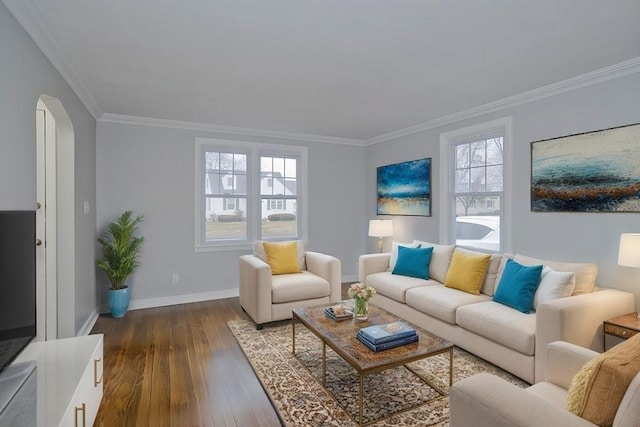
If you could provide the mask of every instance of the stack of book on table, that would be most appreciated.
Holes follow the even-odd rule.
[[[358,340],[375,352],[393,348],[418,341],[418,336],[415,329],[402,322],[393,322],[388,324],[371,326],[360,329],[357,335]]]

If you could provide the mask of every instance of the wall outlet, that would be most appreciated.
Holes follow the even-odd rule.
[[[172,282],[175,286],[176,285],[180,283],[180,278],[178,273],[173,273],[172,276]]]

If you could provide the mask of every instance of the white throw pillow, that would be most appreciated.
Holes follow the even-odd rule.
[[[596,284],[596,280],[598,272],[598,268],[597,264],[589,263],[572,263],[544,260],[526,256],[517,253],[514,260],[520,264],[529,266],[542,264],[542,265],[550,267],[556,271],[567,272],[573,272],[575,275],[575,283],[573,295],[579,295],[593,292]]]
[[[441,283],[445,282],[446,278],[453,255],[455,245],[444,245],[436,244],[424,241],[414,240],[413,245],[421,245],[422,248],[432,247],[434,248],[429,267],[429,277]]]
[[[506,266],[507,260],[512,259],[513,261],[514,255],[512,254],[503,254],[500,260],[494,286],[494,294],[497,289],[502,277],[504,270]]]
[[[395,242],[396,241],[392,242],[392,249],[390,255],[390,262],[389,271],[393,271],[394,268],[398,258],[398,247],[400,246],[412,248],[417,248],[419,244],[415,243],[409,243]]]
[[[558,272],[546,266],[543,269],[540,283],[534,297],[533,306],[534,310],[537,310],[538,305],[552,300],[571,296],[575,285],[575,274],[570,272]]]

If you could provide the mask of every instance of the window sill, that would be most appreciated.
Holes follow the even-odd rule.
[[[253,250],[253,244],[242,242],[244,243],[238,244],[226,243],[222,244],[210,245],[204,245],[194,246],[194,252],[198,253],[203,252],[220,252],[239,251],[244,252]]]

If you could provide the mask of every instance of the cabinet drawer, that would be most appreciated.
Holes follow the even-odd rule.
[[[61,421],[58,426],[61,427],[89,427],[93,425],[103,394],[103,367],[103,340],[100,339],[89,359],[85,361],[84,371],[73,396]]]
[[[639,333],[637,331],[633,330],[623,327],[611,324],[606,324],[605,322],[604,329],[605,333],[623,338],[629,338]]]

